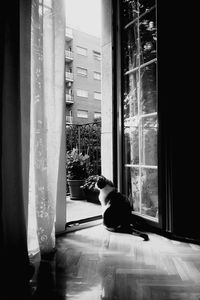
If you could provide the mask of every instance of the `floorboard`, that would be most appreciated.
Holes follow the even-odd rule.
[[[200,245],[174,241],[149,232],[150,240],[145,243],[142,238],[126,234],[109,232],[101,225],[93,227],[69,233],[57,238],[57,251],[53,262],[50,269],[46,268],[52,275],[54,282],[46,275],[49,283],[44,288],[41,283],[36,299],[39,299],[39,295],[50,295],[44,299],[73,300],[168,300],[200,300]],[[45,272],[42,277],[45,281]]]

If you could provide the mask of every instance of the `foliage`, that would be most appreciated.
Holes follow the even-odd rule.
[[[89,155],[88,164],[88,176],[95,174],[101,174],[101,149],[100,145],[101,141],[101,124],[100,122],[97,122],[93,123],[79,125],[75,124],[68,125],[66,128],[66,147],[67,151],[71,151],[74,147],[75,148],[79,149],[79,152],[86,153]]]
[[[86,179],[84,185],[83,184],[82,188],[85,192],[89,191],[93,192],[97,192],[98,191],[95,187],[95,183],[96,185],[98,175],[92,175],[87,178]]]
[[[74,147],[72,151],[67,151],[66,156],[66,161],[67,175],[67,179],[74,180],[84,180],[88,175],[89,167],[88,165],[89,155],[83,153],[79,153],[78,151],[79,150],[75,148]]]

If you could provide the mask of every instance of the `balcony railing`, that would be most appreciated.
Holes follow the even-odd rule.
[[[73,34],[72,29],[67,27],[65,31],[65,37],[68,42],[70,40],[73,39]]]
[[[73,95],[67,94],[66,95],[66,103],[69,104],[73,104],[74,103],[74,99]]]
[[[73,52],[69,50],[65,50],[65,57],[66,61],[72,61],[73,59]]]
[[[69,72],[65,72],[65,77],[66,81],[71,81],[72,83],[73,79],[73,73]]]
[[[66,124],[73,124],[73,117],[71,116],[66,116]]]

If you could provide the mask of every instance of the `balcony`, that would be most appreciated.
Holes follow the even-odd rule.
[[[65,40],[68,41],[72,40],[73,38],[73,33],[71,28],[66,27],[65,34]]]
[[[65,72],[65,77],[66,81],[74,82],[73,81],[73,73],[69,72]]]
[[[66,124],[73,124],[73,117],[71,116],[66,116]]]
[[[65,59],[67,62],[71,62],[73,59],[73,52],[69,50],[65,50]]]
[[[66,104],[73,104],[74,103],[74,99],[73,95],[67,94],[66,95]]]

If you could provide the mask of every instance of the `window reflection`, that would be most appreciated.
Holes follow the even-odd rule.
[[[158,198],[157,171],[156,169],[152,169],[142,168],[141,177],[142,202],[141,209],[141,213],[149,216],[157,218],[158,216]]]
[[[157,116],[153,116],[155,117],[146,117],[142,118],[141,123],[141,151],[140,155],[141,159],[141,164],[144,165],[148,165],[157,166]]]
[[[133,165],[139,164],[139,127],[137,126],[127,126],[124,131],[125,137],[125,163],[128,164],[135,164]]]
[[[128,24],[130,22],[136,18],[137,16],[138,18],[138,5],[137,0],[136,1],[130,0],[124,0],[123,3],[123,15],[124,25]]]
[[[155,58],[156,58],[156,46],[157,38],[156,23],[155,19],[156,19],[155,13],[155,9],[150,11],[150,12],[140,19],[139,25],[140,39],[140,58],[141,62],[140,63],[142,64]]]
[[[158,132],[157,101],[157,37],[155,0],[143,0],[133,1],[123,0],[123,23],[122,42],[124,59],[123,60],[123,94],[124,142],[123,140],[124,149],[125,179],[126,193],[135,211],[147,217],[153,217],[155,221],[158,221],[158,178],[157,174],[158,158],[157,148]]]
[[[125,81],[124,96],[124,100],[123,104],[124,108],[124,119],[127,119],[134,116],[138,114],[138,90],[139,78],[139,74],[137,71],[126,76]]]
[[[154,64],[147,65],[146,67],[141,68],[140,75],[140,109],[142,114],[146,114],[156,112],[157,110],[157,97],[156,78],[156,63],[152,63]]]
[[[138,39],[138,33],[137,26],[138,22],[135,22],[126,32],[126,36],[124,40],[124,72],[126,72],[134,68],[139,65],[139,58]]]
[[[153,7],[155,6],[156,2],[155,0],[138,0],[139,13],[140,15],[147,12]]]
[[[139,186],[139,168],[135,168],[129,167],[127,168],[126,169],[125,176],[126,190],[126,194],[129,199],[131,204],[136,212],[140,212],[140,205]]]

